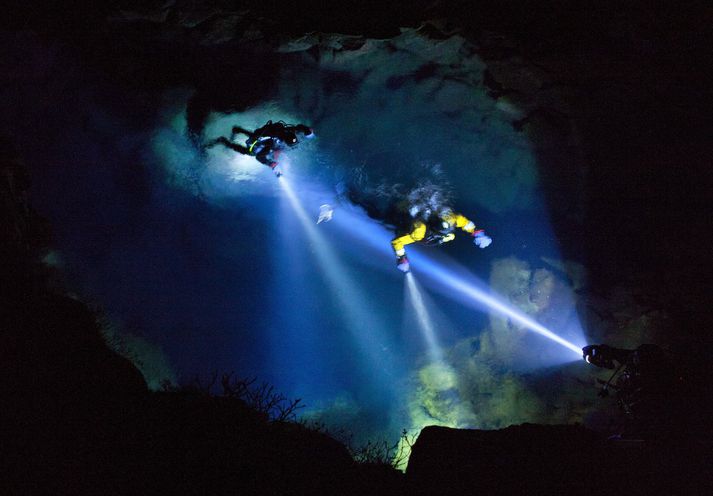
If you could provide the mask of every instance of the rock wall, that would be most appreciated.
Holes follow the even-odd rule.
[[[458,430],[439,427],[429,427],[423,430],[413,449],[406,475],[410,494],[461,494],[465,493],[526,495],[565,494],[612,494],[622,492],[629,494],[673,493],[702,494],[712,487],[708,475],[710,467],[709,449],[703,446],[690,449],[675,445],[604,439],[580,426],[547,426],[524,424],[496,431]]]

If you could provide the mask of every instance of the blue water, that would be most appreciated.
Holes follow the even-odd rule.
[[[68,289],[103,308],[121,330],[146,337],[166,354],[176,377],[184,383],[217,370],[268,381],[288,397],[302,398],[307,407],[342,410],[340,421],[357,423],[344,428],[364,431],[363,436],[393,434],[410,425],[404,406],[412,373],[423,363],[426,347],[404,307],[404,286],[387,243],[392,233],[347,199],[345,188],[379,209],[425,181],[440,188],[456,208],[484,227],[495,241],[488,250],[479,250],[464,236],[441,248],[422,248],[424,255],[436,249],[487,282],[492,261],[510,255],[533,262],[544,256],[557,257],[557,244],[548,227],[546,210],[539,204],[534,155],[523,140],[500,119],[482,94],[463,114],[445,113],[423,101],[408,102],[409,86],[394,90],[356,85],[350,77],[332,79],[315,67],[291,73],[288,59],[285,71],[291,90],[243,114],[210,116],[203,139],[226,133],[232,124],[253,125],[279,117],[314,125],[318,137],[290,155],[286,174],[314,223],[321,203],[329,200],[336,208],[334,221],[315,226],[320,238],[311,240],[271,171],[256,162],[233,163],[232,151],[218,150],[202,155],[185,133],[185,106],[192,93],[179,91],[158,95],[129,95],[106,81],[68,79],[69,85],[53,89],[23,88],[18,103],[26,111],[13,121],[22,153],[33,173],[32,204],[52,222],[55,247],[62,259]],[[480,332],[488,322],[488,316],[440,293],[428,294],[439,316],[439,339],[445,348]],[[364,223],[356,234],[338,220],[350,215]],[[286,97],[296,86],[319,101]],[[308,110],[316,105],[322,110],[313,116]],[[417,100],[425,94],[414,89]]]

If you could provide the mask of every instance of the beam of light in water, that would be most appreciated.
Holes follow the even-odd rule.
[[[420,330],[426,342],[430,358],[435,362],[439,362],[443,360],[443,354],[437,339],[434,326],[424,302],[422,293],[415,279],[413,273],[409,272],[404,276],[407,296],[411,306],[415,312],[417,322]]]
[[[395,263],[396,259],[390,244],[393,234],[385,227],[367,216],[367,214],[361,210],[354,208],[341,208],[335,212],[331,223],[352,237],[358,237],[360,241],[360,246],[366,245],[372,250],[377,253],[379,257],[385,260],[390,260]]]
[[[461,296],[479,303],[487,308],[560,345],[575,353],[580,357],[582,347],[556,334],[531,318],[494,295],[478,288],[476,284],[467,281],[476,278],[467,271],[451,269],[429,257],[424,256],[415,250],[411,250],[409,256],[414,264],[414,270],[427,276],[431,280],[447,287],[446,296],[453,297],[454,289]],[[387,261],[394,261],[386,256],[391,255],[390,242],[392,235],[385,227],[367,217],[365,213],[340,208],[331,222],[347,235],[358,238],[363,249],[364,245],[378,252],[378,258]],[[300,207],[302,216],[308,223],[308,231],[316,231],[314,223]],[[402,275],[393,268],[394,277]],[[574,330],[576,334],[581,334],[581,327]],[[335,258],[326,265],[331,265],[336,262]],[[294,193],[290,191],[295,200]]]
[[[364,294],[345,268],[343,262],[337,257],[329,244],[317,227],[316,220],[310,217],[305,210],[295,192],[291,183],[292,177],[283,176],[279,180],[289,202],[307,235],[333,294],[342,309],[343,317],[357,344],[374,370],[379,370],[384,375],[388,377],[388,385],[393,386],[395,377],[393,367],[395,360],[387,345],[382,342],[384,326],[377,319]]]
[[[509,318],[530,330],[545,337],[575,353],[580,357],[582,346],[573,343],[563,338],[501,300],[494,295],[486,292],[466,281],[464,276],[474,279],[473,275],[465,271],[459,271],[462,275],[431,259],[426,257],[412,249],[408,254],[416,271],[424,274],[442,285],[447,286],[446,296],[453,297],[453,290],[470,299],[480,303],[490,310],[503,316]],[[362,217],[358,222],[367,226],[356,229],[352,227],[348,228],[345,226],[354,226],[358,216],[352,213],[346,225],[343,220],[339,223],[346,233],[364,240],[375,248],[378,240],[380,251],[389,251],[391,237],[386,229],[374,221]],[[368,232],[375,232],[375,236],[364,236]],[[581,334],[581,329],[575,329],[576,334]],[[334,216],[336,221],[339,217],[340,212]],[[367,229],[369,224],[372,229]]]
[[[503,302],[499,298],[480,289],[474,285],[457,276],[451,271],[424,257],[413,254],[412,257],[419,272],[424,273],[447,287],[460,293],[494,311],[518,323],[527,329],[539,334],[572,351],[577,357],[581,357],[582,346],[573,343],[561,337],[521,312]]]

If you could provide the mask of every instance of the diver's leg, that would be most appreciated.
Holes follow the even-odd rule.
[[[226,138],[221,136],[221,137],[211,140],[205,143],[203,146],[204,149],[211,148],[216,145],[219,144],[225,144],[224,142],[228,140]]]

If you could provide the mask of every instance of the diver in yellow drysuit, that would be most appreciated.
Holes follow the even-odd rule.
[[[397,268],[403,272],[408,272],[410,268],[409,262],[405,252],[405,246],[412,243],[423,241],[429,244],[441,244],[455,239],[454,229],[459,228],[473,236],[475,244],[481,248],[485,248],[492,243],[492,238],[486,235],[483,229],[477,229],[475,224],[463,215],[454,212],[450,209],[443,209],[436,215],[430,215],[427,220],[417,219],[413,221],[411,232],[395,238],[391,241],[394,252],[397,257]]]

